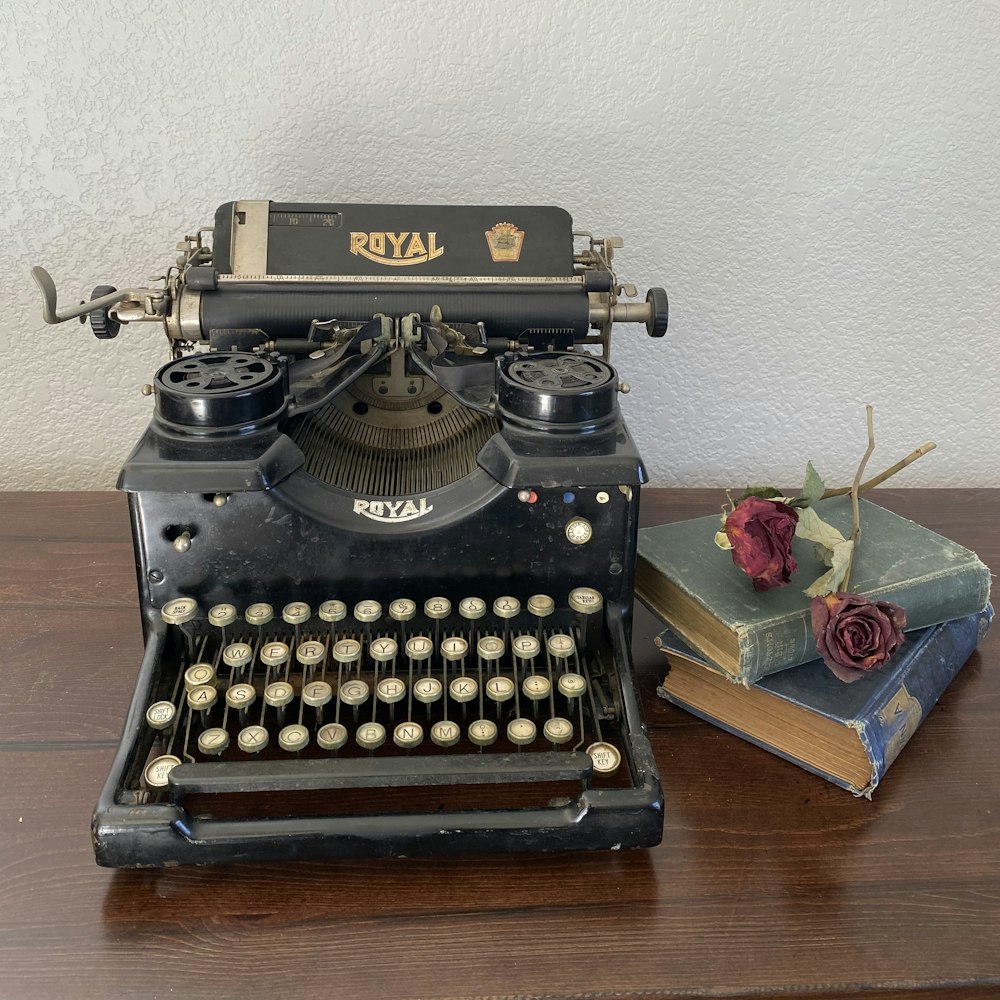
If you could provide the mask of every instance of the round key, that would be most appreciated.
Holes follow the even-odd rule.
[[[478,746],[483,747],[488,746],[495,742],[498,733],[498,729],[495,723],[490,720],[484,719],[478,719],[469,726],[469,738],[472,743]]]
[[[229,733],[222,727],[213,727],[205,730],[198,736],[197,744],[200,752],[206,755],[217,756],[223,753],[229,744]]]
[[[441,644],[441,653],[443,658],[448,661],[455,662],[461,660],[468,654],[469,648],[468,642],[462,637],[454,636],[445,638]]]
[[[372,600],[364,600],[355,605],[354,610],[354,616],[357,621],[363,623],[370,623],[378,620],[382,614],[382,607],[379,602]]]
[[[309,731],[304,725],[292,724],[284,727],[279,731],[278,740],[279,746],[283,749],[290,752],[297,752],[302,750],[309,744]]]
[[[274,616],[273,608],[269,603],[259,602],[251,605],[245,610],[244,617],[247,623],[253,626],[262,626],[272,621]]]
[[[393,740],[400,747],[406,749],[412,749],[420,745],[423,740],[423,729],[418,723],[411,721],[399,723],[395,728],[393,734]]]
[[[403,681],[397,678],[390,677],[381,679],[376,686],[376,697],[381,701],[387,704],[393,704],[399,702],[405,695],[406,691],[406,687]]]
[[[415,602],[406,598],[401,598],[392,601],[389,606],[389,615],[394,621],[404,622],[412,620],[415,616],[417,608]]]
[[[461,703],[469,702],[476,698],[478,694],[478,685],[477,681],[470,677],[456,677],[449,683],[449,691],[450,695],[454,701]]]
[[[304,704],[311,707],[320,707],[328,703],[332,700],[333,693],[331,685],[324,681],[311,681],[303,686],[301,696]]]
[[[143,771],[143,782],[148,789],[161,789],[167,787],[169,772],[181,763],[180,759],[173,755],[164,755],[156,758],[148,763]]]
[[[509,741],[514,744],[520,746],[528,745],[536,739],[537,730],[535,724],[531,720],[522,718],[515,718],[507,725],[507,736]]]
[[[228,688],[225,697],[226,703],[229,707],[239,710],[246,709],[253,705],[256,700],[256,691],[253,685],[246,683],[239,683]]]
[[[311,610],[309,605],[303,602],[291,602],[284,607],[282,611],[282,616],[285,622],[292,625],[296,625],[304,623],[311,617]]]
[[[567,720],[560,717],[551,717],[545,721],[543,728],[543,733],[546,739],[555,744],[563,744],[569,741],[573,735],[573,725]]]
[[[514,654],[524,660],[532,660],[539,652],[541,647],[538,639],[532,635],[521,635],[515,637],[511,643]]]
[[[166,624],[181,625],[195,618],[198,612],[197,602],[192,598],[177,598],[165,604],[161,610],[161,617]]]
[[[276,681],[266,686],[264,690],[264,699],[267,704],[277,708],[283,707],[290,703],[294,695],[294,689],[291,684],[285,681]]]
[[[317,731],[317,743],[322,749],[329,750],[337,750],[344,746],[347,742],[348,734],[346,727],[338,723],[331,723],[323,726]]]
[[[373,659],[379,662],[388,662],[394,659],[398,652],[398,645],[395,639],[388,637],[383,637],[373,640],[369,645],[369,651]]]
[[[505,650],[505,644],[501,638],[493,636],[486,636],[479,639],[477,643],[477,653],[479,657],[486,661],[492,661],[500,659],[503,655]]]
[[[228,644],[223,651],[223,660],[225,664],[231,667],[242,667],[250,663],[253,655],[253,649],[249,644],[242,642]]]
[[[441,597],[433,597],[424,602],[424,614],[429,618],[433,620],[441,620],[449,616],[451,612],[451,603],[447,598]]]
[[[443,686],[441,681],[435,678],[426,677],[422,677],[413,684],[413,693],[415,698],[422,703],[429,704],[437,701],[443,696]]]
[[[268,745],[269,739],[269,735],[267,729],[258,725],[252,725],[243,729],[238,735],[238,745],[241,750],[248,753],[257,753],[264,749]]]
[[[454,745],[459,741],[461,734],[459,726],[453,722],[444,720],[436,722],[432,725],[430,734],[432,742],[441,747],[446,748]]]
[[[385,742],[386,732],[384,726],[377,722],[369,722],[361,725],[356,732],[356,740],[359,746],[365,749],[374,750],[381,746]]]
[[[533,674],[526,677],[522,684],[522,691],[526,697],[533,701],[539,701],[550,696],[551,688],[551,684],[547,677]]]
[[[505,676],[495,676],[490,678],[485,685],[485,694],[494,702],[501,703],[506,701],[513,697],[515,690],[515,685],[513,680]]]
[[[361,644],[356,640],[347,638],[338,641],[333,645],[332,652],[333,658],[338,662],[345,664],[355,662],[360,657],[361,651]]]
[[[433,643],[431,639],[423,636],[414,636],[407,640],[405,648],[408,657],[415,661],[423,661],[429,659],[433,651]]]
[[[546,647],[550,655],[557,658],[565,658],[570,656],[575,650],[575,643],[572,637],[568,635],[557,633],[549,637],[546,642]]]
[[[298,662],[304,666],[309,666],[321,663],[325,657],[326,651],[326,647],[324,643],[314,640],[310,640],[299,643],[296,649],[296,658]]]
[[[148,725],[155,730],[163,730],[169,728],[174,721],[176,714],[176,710],[174,704],[169,701],[159,701],[149,706],[146,712],[146,720]]]
[[[521,608],[520,602],[517,598],[509,596],[503,596],[494,600],[493,605],[493,613],[497,616],[504,619],[509,619],[514,617],[520,612]]]
[[[459,604],[459,612],[462,617],[468,620],[476,620],[482,618],[486,610],[486,603],[481,598],[475,597],[466,597],[461,600]]]
[[[356,706],[364,703],[368,700],[370,692],[369,685],[364,681],[358,679],[354,679],[346,682],[338,689],[338,696],[343,703],[352,706]]]
[[[217,690],[213,685],[198,685],[187,692],[187,702],[190,708],[197,711],[206,711],[214,705],[217,699]]]
[[[211,608],[208,613],[208,620],[211,625],[218,627],[226,627],[232,624],[237,620],[238,614],[236,607],[231,604],[219,604]]]
[[[275,641],[264,644],[260,650],[260,658],[261,662],[269,666],[279,666],[283,664],[288,660],[290,653],[289,647],[285,642]]]
[[[555,604],[552,598],[547,595],[538,594],[530,597],[527,603],[527,609],[529,613],[537,617],[546,617],[552,614],[555,609]]]
[[[197,663],[188,668],[185,672],[184,677],[184,685],[186,690],[205,684],[212,684],[216,678],[215,668],[210,664],[206,663]]]
[[[591,758],[593,770],[598,773],[605,774],[612,774],[617,771],[621,763],[621,752],[614,746],[606,742],[596,742],[587,747],[586,752]]]
[[[324,602],[319,606],[318,613],[320,618],[324,621],[331,623],[342,621],[347,616],[347,606],[343,601],[337,600],[329,600]]]
[[[569,699],[574,699],[583,696],[587,690],[587,682],[585,678],[579,674],[570,672],[561,675],[557,681],[557,685],[559,692]]]
[[[593,614],[601,610],[603,606],[603,597],[597,590],[587,587],[579,587],[571,591],[568,598],[569,607],[573,610],[585,614]]]

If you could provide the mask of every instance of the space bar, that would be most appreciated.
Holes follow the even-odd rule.
[[[505,755],[497,754],[442,756],[418,758],[375,758],[193,763],[173,767],[168,776],[171,798],[179,798],[189,794],[247,793],[381,787],[490,784],[551,781],[584,781],[592,776],[592,760],[585,752],[571,751]]]

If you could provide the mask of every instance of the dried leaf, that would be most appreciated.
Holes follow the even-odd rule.
[[[854,542],[843,539],[832,546],[830,558],[831,568],[811,584],[804,592],[807,596],[814,597],[841,590],[849,569]]]
[[[732,549],[732,544],[725,532],[721,530],[715,534],[714,539],[715,543],[720,549],[728,551]]]
[[[807,507],[799,510],[799,518],[796,530],[796,534],[819,545],[823,549],[822,558],[829,564],[836,545],[844,543],[846,539],[840,531],[832,525],[822,520],[813,507]]]
[[[803,509],[807,508],[820,499],[825,491],[825,483],[816,471],[811,462],[807,462],[805,481],[800,495],[791,501],[792,506]]]
[[[769,486],[750,486],[748,485],[742,495],[736,502],[736,505],[749,497],[756,497],[760,499],[783,499],[781,491]]]

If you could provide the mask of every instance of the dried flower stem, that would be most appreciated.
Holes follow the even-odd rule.
[[[849,555],[847,567],[841,588],[845,593],[848,589],[850,576],[852,568],[854,552],[857,546],[857,542],[860,532],[860,522],[859,495],[861,487],[861,477],[875,446],[873,426],[873,408],[870,404],[866,406],[866,416],[868,440],[868,446],[856,471],[850,491],[853,516],[853,525],[850,539],[854,544]]]
[[[934,442],[927,442],[912,452],[903,459],[871,479],[861,484],[858,488],[858,492],[864,492],[879,485],[924,455],[935,449],[936,445]],[[827,490],[823,493],[821,499],[844,495],[852,492],[853,486]]]

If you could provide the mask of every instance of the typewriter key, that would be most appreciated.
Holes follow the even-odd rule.
[[[459,612],[462,617],[468,620],[478,620],[484,616],[486,609],[486,604],[481,598],[475,597],[466,597],[461,600],[459,604]]]
[[[186,690],[205,684],[212,684],[216,678],[215,668],[210,664],[206,663],[197,663],[188,668],[185,672],[184,677],[184,685]]]
[[[198,610],[197,602],[192,598],[179,598],[166,603],[161,610],[161,617],[166,624],[180,625],[192,620],[197,616]]]
[[[543,727],[544,737],[552,743],[557,745],[566,743],[573,737],[573,725],[567,720],[560,717],[553,717],[546,720]]]
[[[168,786],[168,775],[173,768],[181,764],[180,759],[173,755],[164,755],[156,758],[148,763],[143,771],[143,782],[146,788],[152,790],[158,790]]]
[[[379,602],[372,600],[364,600],[355,605],[354,612],[354,616],[357,621],[363,623],[369,623],[377,621],[382,616],[382,607]]]
[[[422,703],[429,704],[437,701],[442,697],[443,691],[443,686],[440,680],[436,678],[426,677],[422,677],[415,682],[413,686],[413,693],[415,698]]]
[[[492,636],[485,636],[478,640],[477,645],[477,655],[485,661],[492,661],[500,659],[503,655],[505,651],[505,645],[503,640],[498,637]]]
[[[313,681],[308,683],[303,687],[301,696],[304,704],[313,707],[320,707],[330,702],[333,694],[331,685],[324,681]]]
[[[256,691],[253,685],[246,683],[240,683],[232,686],[227,689],[225,697],[226,703],[229,707],[239,710],[245,710],[252,706],[256,699]]]
[[[356,734],[356,740],[359,746],[365,749],[374,750],[378,748],[384,743],[386,736],[385,728],[380,723],[372,721],[364,724],[359,727]]]
[[[594,772],[604,774],[612,774],[617,771],[621,763],[621,754],[617,748],[611,744],[604,742],[596,742],[587,747],[586,752],[591,758]]]
[[[450,747],[454,745],[459,741],[461,733],[458,725],[453,722],[445,720],[436,722],[432,725],[430,734],[432,742],[437,745],[444,748]]]
[[[246,609],[244,617],[248,624],[259,627],[269,623],[273,620],[274,613],[271,604],[261,602],[252,604]]]
[[[238,642],[227,645],[223,651],[223,660],[228,666],[240,668],[250,663],[253,655],[253,649],[249,644],[242,642]]]
[[[292,724],[282,728],[279,733],[278,738],[279,747],[290,752],[297,752],[302,750],[309,744],[309,731],[303,724]]]
[[[198,748],[203,754],[213,756],[221,755],[229,745],[229,733],[221,727],[213,727],[203,731],[197,738]]]
[[[441,620],[449,616],[452,608],[451,603],[447,598],[441,597],[432,597],[425,602],[424,607],[424,614],[429,618],[433,620]]]
[[[149,726],[156,730],[163,730],[168,728],[173,724],[176,714],[176,709],[173,703],[169,701],[159,701],[149,706],[146,712],[146,720]]]
[[[496,599],[493,603],[493,613],[500,618],[509,619],[514,617],[520,612],[521,608],[520,601],[516,598],[508,596],[504,596]]]
[[[480,719],[469,725],[469,738],[472,743],[480,747],[485,747],[494,743],[497,737],[498,731],[496,724],[490,720]]]
[[[296,658],[298,662],[304,666],[309,666],[321,663],[325,657],[326,647],[324,643],[313,640],[309,640],[298,645],[296,651]]]
[[[245,752],[255,754],[266,748],[269,741],[269,735],[267,729],[259,725],[252,725],[242,729],[238,736],[238,747]]]
[[[283,664],[288,660],[290,652],[288,644],[282,642],[276,641],[264,644],[260,650],[260,658],[261,662],[268,666],[279,666]]]
[[[415,602],[409,599],[402,598],[394,600],[389,604],[389,611],[390,617],[399,622],[404,622],[412,620],[415,616],[416,612],[416,606]]]
[[[601,610],[603,606],[603,599],[600,593],[595,589],[586,587],[579,587],[570,592],[568,600],[569,607],[573,610],[585,614],[593,614]]]
[[[550,696],[551,688],[551,684],[548,678],[541,675],[533,674],[526,677],[522,684],[522,691],[527,698],[534,701],[539,701]]]
[[[464,639],[460,637],[448,637],[441,642],[441,653],[443,658],[448,661],[455,662],[461,660],[468,654],[469,648],[468,642]]]
[[[418,723],[410,721],[403,722],[396,726],[393,732],[393,740],[400,747],[406,749],[412,749],[420,745],[423,740],[423,729]]]
[[[317,743],[323,749],[332,751],[337,750],[344,746],[347,741],[348,735],[346,727],[338,723],[331,723],[323,726],[317,731]]]
[[[264,699],[267,704],[277,708],[281,708],[287,706],[292,700],[294,696],[294,689],[291,684],[285,681],[276,681],[267,685],[264,690]]]
[[[527,604],[527,609],[530,614],[540,618],[549,616],[555,611],[555,604],[552,598],[546,595],[538,594],[529,598]]]
[[[351,706],[361,705],[368,700],[370,692],[369,686],[366,682],[359,679],[354,679],[343,684],[338,691],[338,698],[344,703]]]
[[[522,659],[527,660],[533,659],[540,652],[540,642],[534,635],[520,635],[512,640],[512,647],[516,655]]]
[[[329,600],[324,602],[319,606],[318,613],[320,618],[325,621],[331,623],[342,621],[347,616],[347,606],[343,601],[337,600]]]
[[[579,674],[575,673],[565,673],[558,678],[557,685],[558,689],[566,698],[571,699],[579,698],[586,693],[587,687],[587,682],[585,678]]]
[[[187,691],[187,702],[190,708],[195,711],[204,712],[208,711],[215,703],[217,699],[217,691],[215,687],[211,685],[206,684],[197,686]]]
[[[237,618],[237,608],[231,604],[219,604],[211,608],[208,613],[208,620],[211,625],[222,628],[233,624]]]
[[[470,677],[460,676],[454,678],[449,685],[449,692],[452,699],[457,702],[462,703],[470,702],[476,698],[478,694],[478,684],[476,680]]]
[[[337,641],[333,646],[332,653],[334,660],[341,663],[348,664],[357,661],[361,654],[361,645],[357,640],[348,638]]]
[[[557,633],[549,637],[546,643],[546,647],[550,655],[557,658],[567,658],[575,652],[575,642],[571,636]]]
[[[495,702],[500,703],[507,701],[512,698],[515,692],[515,683],[508,677],[500,675],[492,677],[486,682],[485,687],[486,695]]]
[[[412,636],[406,643],[405,647],[407,655],[411,660],[418,661],[423,661],[429,659],[433,651],[433,643],[431,639],[423,636]]]
[[[523,746],[532,743],[536,737],[537,731],[535,724],[530,720],[522,718],[515,718],[507,725],[507,736],[509,741],[518,746]]]
[[[398,645],[395,639],[387,637],[372,640],[369,644],[369,652],[373,660],[380,662],[390,662],[395,658],[398,652]]]
[[[376,686],[376,695],[379,700],[387,704],[394,704],[402,700],[406,693],[406,685],[401,679],[391,677],[381,679]]]
[[[282,616],[285,622],[292,625],[299,625],[306,622],[311,616],[311,609],[308,604],[301,602],[292,602],[283,607]]]

